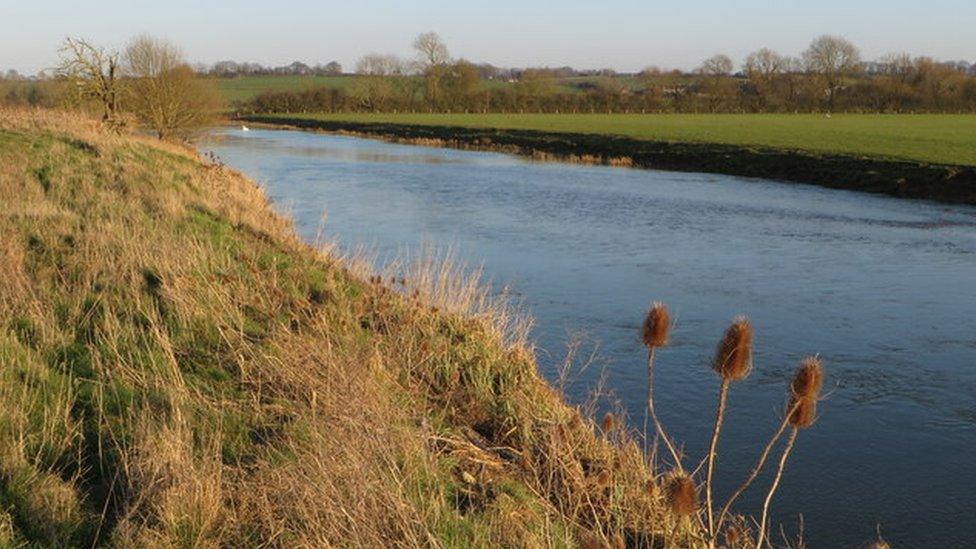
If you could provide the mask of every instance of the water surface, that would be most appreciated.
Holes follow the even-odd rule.
[[[671,345],[657,354],[656,403],[663,422],[693,457],[702,455],[707,443],[718,383],[707,366],[725,326],[734,314],[747,313],[756,328],[755,373],[732,390],[719,460],[719,501],[737,484],[776,423],[788,380],[801,357],[820,352],[826,366],[828,395],[815,426],[802,432],[774,503],[775,519],[795,533],[801,513],[805,540],[813,547],[857,546],[874,538],[877,524],[888,541],[907,546],[962,547],[976,540],[976,291],[976,208],[932,204],[798,185],[725,176],[537,163],[509,155],[404,146],[356,138],[286,131],[220,131],[204,146],[263,185],[271,199],[294,217],[300,235],[312,241],[320,231],[323,212],[328,214],[325,232],[346,247],[369,245],[386,258],[425,243],[455,247],[462,257],[481,266],[496,285],[512,288],[535,319],[541,370],[551,376],[572,335],[583,331],[600,358],[570,389],[570,399],[580,399],[602,371],[636,424],[641,416],[645,378],[643,351],[636,335],[650,300],[665,300],[676,320]],[[738,510],[755,513],[760,495],[754,488]]]

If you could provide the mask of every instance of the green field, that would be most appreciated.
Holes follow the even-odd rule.
[[[344,88],[354,81],[355,77],[343,76],[254,76],[235,78],[222,78],[217,80],[218,87],[228,102],[248,100],[263,92],[270,91],[278,92],[285,91],[298,91],[306,89],[319,87]]]
[[[704,114],[603,115],[599,114],[378,114],[347,113],[335,114],[289,115],[289,117],[336,121],[472,127],[614,135],[658,141],[712,143],[825,153],[836,153],[877,158],[918,161],[945,164],[976,166],[976,115],[835,115],[829,118],[822,115]]]

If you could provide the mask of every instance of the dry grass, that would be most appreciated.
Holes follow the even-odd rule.
[[[453,262],[430,252],[376,276],[360,263],[304,246],[253,183],[180,147],[105,132],[96,121],[70,113],[0,110],[0,338],[0,543],[12,545],[229,546],[534,546],[688,544],[687,530],[669,510],[642,453],[622,426],[614,426],[612,437],[597,436],[595,425],[538,377],[524,318]]]

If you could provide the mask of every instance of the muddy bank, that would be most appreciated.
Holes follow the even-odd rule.
[[[240,120],[311,130],[349,133],[394,141],[433,146],[496,151],[525,155],[540,159],[625,166],[653,169],[715,173],[780,180],[908,198],[925,199],[953,203],[976,204],[976,168],[864,157],[717,144],[663,142],[604,135],[500,129],[312,120],[285,116],[246,116]]]

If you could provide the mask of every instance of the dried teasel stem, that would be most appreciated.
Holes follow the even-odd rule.
[[[752,363],[752,339],[753,333],[751,325],[745,317],[738,315],[727,329],[717,351],[712,367],[721,378],[717,410],[707,457],[706,478],[705,486],[708,534],[709,541],[713,545],[717,534],[717,530],[713,507],[712,490],[717,447],[727,403],[728,394],[731,383],[745,378],[751,369]]]
[[[790,424],[789,420],[793,413],[793,408],[789,408],[786,412],[778,428],[763,449],[756,463],[745,480],[729,498],[721,510],[717,519],[715,527],[716,533],[721,532],[721,527],[733,504],[758,476],[765,464],[771,452]]]
[[[816,418],[816,408],[823,379],[823,372],[819,359],[815,357],[810,357],[802,361],[793,379],[790,389],[789,413],[786,420],[792,428],[791,432],[779,461],[778,468],[764,502],[757,540],[756,548],[761,549],[765,537],[770,505],[774,494],[781,480],[786,463],[794,445],[800,429],[806,428],[813,424]]]
[[[673,442],[667,434],[655,411],[653,397],[653,381],[655,348],[667,345],[670,327],[670,316],[665,305],[661,302],[654,302],[648,312],[642,328],[642,342],[648,348],[647,361],[647,386],[646,407],[643,426],[644,440],[647,441],[647,420],[649,415],[654,424],[657,435],[666,445],[672,457],[675,466],[681,471],[682,467],[680,456]]]
[[[758,549],[762,548],[765,536],[768,513],[772,498],[781,480],[785,465],[791,451],[795,443],[799,429],[794,427],[790,433],[778,464],[778,468],[764,502],[763,510],[759,530],[756,547]]]
[[[816,357],[808,357],[802,360],[791,384],[791,397],[783,418],[778,428],[764,448],[748,477],[744,481],[729,498],[719,514],[715,528],[717,533],[721,531],[721,527],[733,504],[758,476],[775,445],[789,426],[801,403],[797,396],[811,396],[817,394],[821,389],[823,376],[820,360]]]
[[[706,478],[705,486],[707,515],[709,539],[714,541],[717,530],[713,515],[712,486],[713,481],[714,465],[717,452],[717,445],[727,403],[727,396],[731,381],[723,379],[720,387],[718,405],[707,457]]]

